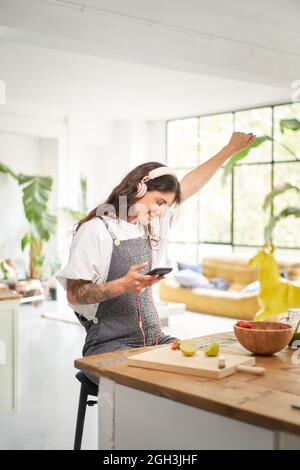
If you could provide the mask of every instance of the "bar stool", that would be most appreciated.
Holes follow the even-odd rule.
[[[93,406],[98,403],[96,400],[88,400],[88,395],[96,397],[98,396],[98,386],[89,379],[84,373],[80,371],[76,375],[77,380],[81,383],[80,394],[78,408],[76,426],[74,445],[74,450],[80,450],[81,448],[82,438],[85,418],[86,410],[86,406]]]

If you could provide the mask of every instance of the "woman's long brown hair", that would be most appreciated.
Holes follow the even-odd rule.
[[[110,206],[113,210],[113,215],[119,218],[120,214],[119,210],[120,206],[120,197],[123,196],[127,203],[126,212],[126,216],[127,218],[129,208],[135,204],[138,200],[136,197],[137,187],[142,178],[148,174],[152,170],[156,168],[166,166],[164,164],[157,162],[148,162],[138,166],[125,176],[118,186],[115,187],[107,199],[97,207],[91,211],[83,218],[79,221],[75,229],[75,233],[77,232],[81,225],[90,220],[91,220],[101,213],[104,215],[111,215],[108,210],[107,214],[101,210],[101,206]],[[163,175],[147,182],[147,187],[148,191],[174,192],[175,198],[175,203],[179,204],[181,201],[180,185],[178,179],[172,175]]]

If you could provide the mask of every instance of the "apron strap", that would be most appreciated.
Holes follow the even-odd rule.
[[[96,216],[98,217],[102,220],[106,227],[113,240],[117,240],[118,239],[115,234],[114,232],[108,223],[106,219],[105,219],[101,216]]]

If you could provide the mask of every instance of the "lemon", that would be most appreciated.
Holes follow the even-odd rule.
[[[196,353],[197,349],[197,347],[195,343],[191,341],[183,341],[182,343],[181,341],[179,348],[184,355],[187,356],[192,356]]]
[[[213,342],[207,346],[204,350],[205,354],[208,356],[213,357],[218,355],[219,351],[219,344],[217,342]]]

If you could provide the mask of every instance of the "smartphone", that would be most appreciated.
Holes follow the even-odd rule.
[[[148,275],[154,275],[165,276],[163,275],[167,274],[172,271],[172,268],[167,267],[165,268],[161,267],[163,268],[155,268],[145,274]]]

